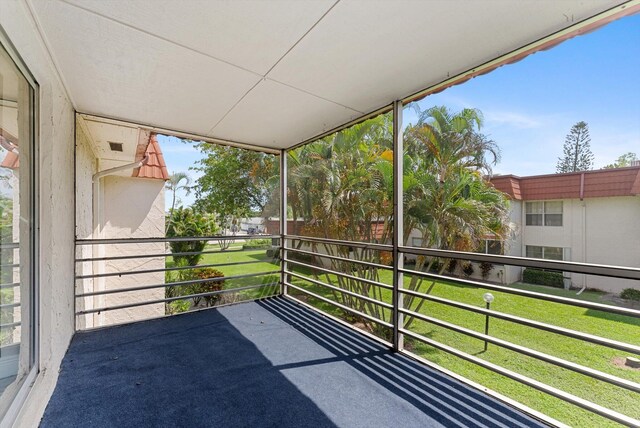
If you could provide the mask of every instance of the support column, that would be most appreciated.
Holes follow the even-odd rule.
[[[280,152],[280,228],[280,286],[280,291],[281,295],[286,295],[288,292],[285,282],[286,276],[285,271],[287,268],[285,260],[287,256],[286,248],[287,222],[287,151],[283,149]]]
[[[394,200],[393,225],[393,323],[393,342],[394,350],[398,351],[403,349],[403,336],[399,330],[403,325],[403,314],[398,310],[402,307],[403,301],[403,296],[398,292],[403,286],[403,273],[399,270],[403,268],[404,255],[398,249],[399,246],[404,244],[403,217],[403,147],[402,120],[403,106],[401,101],[395,101],[393,105],[393,170],[394,190],[393,194]]]

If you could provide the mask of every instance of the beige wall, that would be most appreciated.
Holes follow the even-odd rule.
[[[165,219],[164,180],[134,178],[114,175],[101,178],[101,208],[102,212],[100,238],[143,238],[164,236]],[[156,304],[103,312],[96,316],[95,323],[100,326],[152,318],[164,315],[164,304]],[[144,285],[164,284],[164,272],[139,275],[115,276],[97,279],[96,290],[109,290]],[[94,303],[95,307],[112,306],[164,298],[164,287],[137,292],[117,293],[96,297]],[[165,267],[165,257],[156,257],[108,261],[99,270],[106,273],[138,270],[161,269]],[[165,253],[165,243],[146,243],[144,244],[112,244],[101,246],[104,256],[116,256]]]
[[[71,103],[52,63],[25,1],[16,0],[0,1],[0,24],[39,84],[39,127],[40,157],[39,164],[40,202],[40,229],[39,358],[40,372],[18,417],[17,426],[37,426],[39,420],[55,385],[61,360],[67,348],[74,329],[73,300],[74,243],[73,170],[74,112]]]

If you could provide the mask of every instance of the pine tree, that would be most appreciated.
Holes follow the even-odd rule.
[[[590,140],[588,125],[585,121],[580,121],[573,125],[569,133],[566,137],[563,149],[563,157],[559,158],[556,169],[556,173],[563,173],[589,170],[593,169],[594,156],[590,148]]]

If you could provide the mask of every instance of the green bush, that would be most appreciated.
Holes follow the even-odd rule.
[[[621,298],[629,300],[640,301],[640,290],[631,288],[626,288],[621,292],[620,296]]]
[[[554,287],[563,288],[564,286],[563,280],[563,276],[561,272],[551,271],[547,271],[536,269],[530,268],[526,268],[523,273],[523,282],[531,284],[545,285]]]
[[[479,265],[481,271],[481,275],[483,279],[483,280],[487,280],[489,274],[493,268],[494,267],[492,263],[488,262],[481,262]]]
[[[197,268],[190,271],[190,276],[194,279],[201,279],[204,281],[190,285],[189,290],[190,294],[194,294],[207,293],[222,290],[224,285],[224,280],[220,281],[206,281],[210,279],[224,277],[224,273],[212,268]],[[207,306],[213,306],[220,298],[220,294],[211,295],[202,297],[205,301]],[[194,298],[194,304],[198,305],[201,298],[198,297]]]
[[[474,268],[472,263],[467,261],[462,264],[462,271],[465,277],[470,277],[474,272]]]
[[[244,250],[266,249],[270,249],[272,244],[271,239],[253,239],[246,241],[242,248]]]
[[[275,247],[273,248],[269,248],[266,252],[266,256],[269,258],[277,260],[280,258],[280,249],[279,247]]]

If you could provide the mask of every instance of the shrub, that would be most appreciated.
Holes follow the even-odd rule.
[[[563,276],[561,272],[553,271],[547,271],[536,269],[530,268],[526,268],[523,273],[523,282],[532,284],[536,284],[562,288],[564,287]]]
[[[243,250],[264,249],[270,249],[272,244],[270,239],[253,239],[246,241],[242,248]]]
[[[280,248],[268,248],[266,252],[266,256],[269,258],[271,258],[277,261],[280,257]]]
[[[447,264],[447,272],[450,274],[454,274],[454,271],[455,273],[457,267],[458,261],[457,259],[450,259],[448,263]]]
[[[492,263],[488,262],[481,262],[479,266],[481,271],[481,273],[483,280],[487,280],[489,274],[493,268],[494,267]]]
[[[465,277],[470,277],[474,272],[473,264],[472,263],[467,261],[462,264],[462,271]]]
[[[197,268],[190,271],[190,276],[194,279],[202,279],[204,282],[195,283],[189,287],[189,293],[194,294],[207,293],[222,290],[224,285],[224,280],[220,281],[207,281],[205,280],[216,278],[224,277],[224,273],[212,268]],[[220,298],[220,294],[211,295],[202,297],[205,301],[207,306],[213,306]],[[193,298],[195,306],[199,304],[201,298]]]
[[[639,301],[640,301],[640,290],[631,288],[626,288],[621,292],[620,297],[624,299]]]

